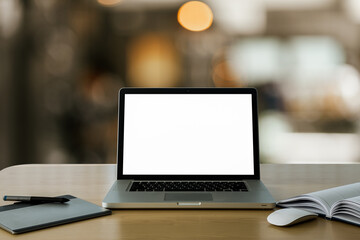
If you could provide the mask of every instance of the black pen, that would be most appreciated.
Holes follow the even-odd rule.
[[[58,202],[62,203],[70,201],[68,200],[70,199],[59,197],[48,197],[30,196],[6,196],[6,194],[3,198],[4,201],[18,201],[25,202],[44,203],[53,203]]]

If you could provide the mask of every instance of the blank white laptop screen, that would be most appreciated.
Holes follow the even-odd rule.
[[[125,94],[124,119],[123,175],[254,175],[254,168],[252,112],[252,103],[251,94]]]

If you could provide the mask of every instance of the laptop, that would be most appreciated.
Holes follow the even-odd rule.
[[[260,179],[258,131],[257,96],[256,89],[250,88],[122,88],[119,92],[117,169],[117,179],[103,200],[102,206],[106,208],[121,209],[165,209],[180,209],[184,208],[199,209],[203,208],[212,209],[244,208],[259,209],[270,209],[275,207],[275,201]]]

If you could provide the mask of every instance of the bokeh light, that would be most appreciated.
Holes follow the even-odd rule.
[[[0,0],[0,37],[4,37],[6,38],[10,37],[15,33],[19,26],[21,22],[23,15],[23,9],[22,5],[19,0]]]
[[[186,3],[181,6],[178,12],[178,21],[182,27],[183,26],[186,29],[192,31],[202,31],[207,29],[212,25],[213,19],[213,14],[211,8],[206,4],[202,2],[198,1],[191,1]]]
[[[179,54],[170,38],[164,35],[156,33],[152,33],[150,34],[145,34],[133,39],[127,50],[127,74],[128,72],[127,80],[129,85],[135,87],[174,87],[179,83],[181,72],[181,64]]]
[[[121,2],[123,0],[97,0],[99,4],[106,6],[113,6]]]

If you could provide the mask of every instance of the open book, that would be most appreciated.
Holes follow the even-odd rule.
[[[319,191],[301,195],[277,202],[277,206],[282,207],[288,207],[299,208],[325,216],[329,219],[332,219],[346,222],[360,226],[360,183],[356,183],[342,186]]]

